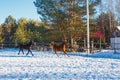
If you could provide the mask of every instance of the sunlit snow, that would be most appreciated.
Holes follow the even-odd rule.
[[[67,54],[71,56],[70,57],[66,57],[61,53],[59,51],[59,57],[55,56],[52,51],[38,51],[32,50],[34,55],[32,57],[30,53],[27,57],[25,53],[23,56],[22,52],[19,56],[18,53],[19,49],[9,48],[5,48],[7,49],[0,49],[0,80],[108,80],[112,79],[119,80],[120,78],[120,54],[114,54],[114,51],[110,50],[104,50],[100,52],[92,54],[90,54],[79,52],[70,52]],[[27,53],[26,49],[25,52],[26,53]]]

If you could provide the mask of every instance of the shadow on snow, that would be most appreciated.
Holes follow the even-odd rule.
[[[120,53],[116,53],[115,55],[113,50],[106,50],[108,51],[103,51],[91,54],[89,54],[85,52],[68,52],[68,54],[69,56],[74,58],[75,57],[82,57],[97,58],[103,58],[116,59],[120,59]],[[46,51],[33,51],[36,55],[35,56],[31,56],[31,55],[26,56],[26,52],[24,55],[17,55],[19,50],[20,49],[13,48],[9,48],[5,49],[0,49],[0,57],[28,57],[29,58],[34,57],[34,58],[38,56],[39,58],[39,56],[43,56],[45,53],[45,55],[49,55],[45,57],[49,57],[50,54],[50,56],[55,54],[53,53],[55,52],[49,51],[50,52]],[[60,52],[57,54],[61,56],[64,54],[61,52]],[[41,55],[42,54],[38,54],[42,52],[43,54]]]

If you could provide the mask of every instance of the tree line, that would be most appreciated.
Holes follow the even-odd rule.
[[[59,33],[59,39],[63,37],[65,37],[70,41],[71,45],[73,45],[75,40],[76,41],[82,42],[86,44],[86,34],[87,36],[86,27],[87,21],[86,10],[86,0],[38,0],[34,1],[34,3],[37,8],[37,11],[40,16],[40,19],[45,22],[50,23],[51,23],[54,28],[54,30],[57,32],[53,34],[57,34],[57,38]],[[95,42],[99,42],[98,38],[102,38],[94,34],[97,32],[103,33],[101,34],[103,35],[102,39],[99,39],[104,43],[109,43],[110,41],[110,37],[114,27],[117,27],[115,26],[119,25],[119,17],[117,17],[119,12],[119,9],[116,9],[117,5],[120,4],[120,1],[118,0],[117,1],[111,0],[105,0],[107,1],[101,0],[89,0],[89,5],[90,25],[90,40]],[[53,36],[52,34],[51,36]]]
[[[46,26],[48,25],[46,24],[32,19],[28,20],[25,18],[21,18],[18,20],[14,19],[11,15],[6,18],[4,23],[0,25],[0,43],[9,43],[7,44],[12,43],[23,43],[27,41],[29,39],[30,39],[36,42],[40,42],[44,41],[44,32],[50,28]]]
[[[33,2],[36,8],[37,6],[37,12],[40,16],[40,20],[42,21],[36,21],[32,19],[28,20],[25,18],[21,18],[18,20],[14,19],[11,15],[6,18],[4,23],[0,25],[0,42],[3,43],[12,43],[25,42],[28,40],[26,39],[31,39],[35,41],[36,42],[43,42],[60,41],[64,38],[65,38],[73,45],[75,41],[78,42],[84,42],[82,43],[86,44],[86,20],[86,0],[37,0]],[[113,12],[113,8],[116,6],[113,6],[111,3],[115,0],[107,0],[105,3],[104,0],[89,0],[90,22],[90,40],[95,42],[99,42],[99,39],[97,38],[101,38],[101,41],[104,43],[109,43],[110,41],[110,37],[114,27],[120,24],[119,21],[119,9],[117,9],[115,8]],[[104,37],[99,37],[96,35],[96,32],[101,32],[103,36]],[[114,2],[114,5],[116,5],[120,4],[120,2],[119,0],[116,2]]]

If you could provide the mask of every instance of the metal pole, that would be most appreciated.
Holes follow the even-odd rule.
[[[89,1],[88,0],[86,1],[87,7],[87,53],[90,53],[90,46],[89,33]]]

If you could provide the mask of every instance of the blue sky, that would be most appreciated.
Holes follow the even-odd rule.
[[[17,20],[21,18],[22,17],[26,17],[24,18],[31,19],[40,20],[39,17],[38,13],[37,15],[37,10],[33,3],[33,1],[36,1],[34,0],[0,0],[0,24],[4,22],[5,21],[5,17],[6,18],[10,15],[14,17],[12,18],[15,18]]]

